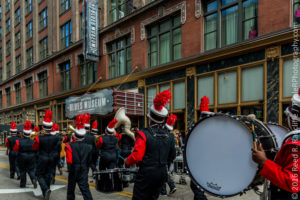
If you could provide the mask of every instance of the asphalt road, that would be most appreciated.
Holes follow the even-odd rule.
[[[25,189],[19,188],[19,180],[15,179],[9,179],[9,173],[8,158],[5,154],[5,151],[0,151],[0,200],[42,200],[41,192],[40,188],[34,189],[29,180],[29,176],[27,179],[27,185]],[[90,175],[90,186],[93,198],[95,199],[108,200],[127,200],[131,199],[132,195],[133,184],[130,184],[125,190],[121,192],[117,192],[108,194],[99,192],[95,189],[95,183]],[[63,175],[57,175],[56,178],[55,185],[52,186],[51,200],[62,200],[66,199],[67,187],[67,176],[66,167],[63,170]],[[159,200],[193,200],[193,194],[188,185],[178,184],[179,176],[174,176],[175,179],[177,191],[173,194],[166,197],[160,197]],[[228,200],[259,200],[259,196],[252,191],[248,191],[245,195],[228,198]],[[75,192],[76,196],[76,200],[83,200],[81,193],[78,187],[77,187]],[[216,200],[220,199],[220,198],[207,195],[208,200]],[[189,179],[190,178],[186,177],[187,183],[189,183]],[[59,174],[59,172],[56,173]]]

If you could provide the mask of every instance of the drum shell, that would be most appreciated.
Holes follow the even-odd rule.
[[[100,191],[105,193],[118,192],[123,190],[122,177],[122,176],[121,172],[117,169],[113,169],[109,170],[103,170],[96,173],[96,190]]]

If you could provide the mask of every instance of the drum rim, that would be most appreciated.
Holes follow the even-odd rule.
[[[235,196],[240,194],[244,192],[251,184],[250,184],[243,190],[239,192],[229,195],[219,195],[215,193],[209,191],[200,185],[193,176],[190,172],[189,166],[188,166],[186,158],[186,153],[187,143],[191,134],[190,134],[199,123],[209,118],[223,116],[223,117],[227,117],[232,119],[234,118],[230,116],[225,114],[226,115],[217,114],[219,115],[208,116],[201,119],[197,122],[192,125],[192,128],[190,128],[186,137],[185,142],[183,155],[184,163],[186,167],[188,172],[189,172],[189,175],[194,183],[195,184],[203,190],[213,196],[223,198],[227,198]],[[246,129],[250,130],[243,122],[241,123]],[[256,176],[257,173],[256,173],[253,178],[251,182],[251,183],[255,180]],[[242,117],[244,116],[239,116],[235,115],[238,117]],[[271,133],[273,134],[272,131]]]

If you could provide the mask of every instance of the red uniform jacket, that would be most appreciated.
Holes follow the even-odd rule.
[[[73,159],[72,156],[72,149],[70,145],[66,145],[65,148],[66,156],[66,160],[68,164],[72,164]],[[76,140],[74,136],[71,142],[72,143],[76,142]]]
[[[290,138],[288,141],[284,143],[277,155],[274,162],[268,159],[263,166],[262,170],[261,170],[260,174],[267,179],[273,184],[278,187],[288,192],[295,193],[299,192],[300,188],[300,174],[299,170],[300,170],[299,166],[300,152],[300,141],[293,141],[292,142]]]
[[[8,149],[9,147],[9,142],[7,138],[5,140],[5,145]]]
[[[130,166],[139,162],[142,161],[145,153],[146,147],[146,137],[144,133],[140,131],[137,131],[135,134],[135,139],[136,137],[134,149],[132,153],[127,157],[127,165]]]
[[[96,143],[96,147],[99,148],[101,148],[103,143],[103,141],[102,137],[99,137],[99,139]],[[115,135],[118,139],[118,141],[120,141],[122,137],[122,135],[118,133],[115,134]]]

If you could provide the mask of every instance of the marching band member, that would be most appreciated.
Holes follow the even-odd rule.
[[[91,133],[95,139],[95,143],[93,145],[92,158],[92,165],[94,165],[95,167],[96,170],[96,167],[98,164],[99,150],[96,146],[95,144],[96,144],[96,135],[98,138],[98,123],[99,122],[95,121],[92,123],[91,132]]]
[[[96,167],[96,163],[98,155],[98,152],[96,146],[95,138],[94,136],[90,134],[90,115],[91,114],[87,113],[83,115],[84,119],[84,124],[87,134],[85,134],[84,142],[92,146],[93,149],[92,154],[92,162],[90,166],[93,172],[97,171]]]
[[[25,188],[26,184],[26,174],[27,172],[34,186],[34,188],[37,188],[37,182],[35,174],[35,164],[34,166],[35,158],[35,152],[32,148],[33,142],[34,141],[30,139],[30,133],[32,132],[31,127],[31,123],[30,121],[26,121],[24,125],[23,134],[24,137],[17,140],[14,146],[14,151],[18,152],[17,161],[20,171],[20,178],[21,176],[20,182],[20,186],[21,188]]]
[[[37,165],[37,176],[44,198],[44,200],[49,200],[51,191],[50,189],[50,185],[52,181],[53,175],[53,171],[56,167],[57,162],[57,152],[61,152],[60,151],[61,146],[59,138],[50,134],[53,123],[52,120],[52,111],[48,110],[47,109],[44,116],[43,125],[43,129],[45,133],[46,134],[35,137],[34,144],[33,142],[32,148],[37,151],[38,151],[39,155]]]
[[[118,166],[122,168],[124,164],[124,160],[121,158],[125,158],[128,157],[131,153],[135,142],[133,138],[128,135],[124,134],[123,135],[124,126],[121,126],[122,137],[119,143],[120,151],[120,156],[118,160]]]
[[[17,139],[18,139],[17,135],[17,131],[16,124],[13,120],[11,123],[10,134],[11,132],[11,137],[5,139],[6,143],[5,144],[6,146],[9,150],[9,155],[8,153],[9,158],[10,172],[10,178],[13,179],[16,172],[17,176],[18,181],[20,179],[20,175],[18,166],[16,160],[17,156],[17,152],[14,151],[13,148],[15,144]]]
[[[171,96],[170,90],[165,90],[156,96],[151,107],[150,111],[147,115],[149,119],[149,127],[135,133],[136,140],[133,152],[125,159],[125,163],[129,166],[139,163],[140,167],[136,178],[133,190],[133,200],[158,199],[161,189],[167,178],[167,163],[175,159],[176,153],[174,139],[174,135],[169,133],[163,126],[169,111],[164,107],[170,102]]]
[[[170,132],[173,131],[173,127],[175,124],[177,120],[177,116],[173,114],[167,118],[167,121],[165,125],[166,129]],[[175,193],[177,189],[176,190],[175,184],[171,176],[169,171],[168,175],[168,179],[167,182],[169,186],[170,190],[169,194],[171,194]],[[165,196],[167,196],[166,183],[164,183],[161,191],[160,195]],[[168,164],[168,169],[170,169],[170,166],[173,165],[173,160],[170,160]],[[174,136],[175,138],[175,135]]]
[[[258,150],[254,149],[252,155],[253,161],[257,163],[261,168],[260,175],[267,179],[271,182],[270,190],[271,196],[270,200],[284,200],[299,199],[300,183],[299,179],[300,175],[299,169],[300,145],[300,88],[299,93],[293,95],[292,100],[292,105],[288,107],[286,111],[289,128],[293,131],[288,134],[275,158],[274,162],[268,159],[267,158],[265,153],[260,143]]]
[[[99,165],[100,170],[111,169],[115,168],[117,165],[117,142],[121,140],[122,136],[121,134],[116,133],[115,128],[114,128],[118,121],[115,119],[111,120],[105,130],[105,135],[100,137],[96,144],[97,148],[101,148],[100,167]]]
[[[50,133],[50,135],[60,138],[59,139],[61,142],[61,139],[59,135],[59,125],[54,123],[53,123]],[[56,160],[56,166],[57,166],[61,176],[62,172],[62,168],[60,164],[60,153],[62,152],[56,152],[57,155],[55,156]],[[55,182],[56,167],[54,168],[53,169],[52,176],[53,176],[52,180],[52,184],[56,183]]]
[[[68,177],[67,200],[75,200],[75,188],[77,183],[80,189],[83,196],[84,200],[93,200],[89,187],[88,182],[88,176],[89,168],[91,161],[92,146],[84,142],[86,132],[82,115],[77,115],[75,123],[76,124],[75,129],[76,129],[75,134],[75,139],[70,144],[65,146],[67,163],[71,164]]]

